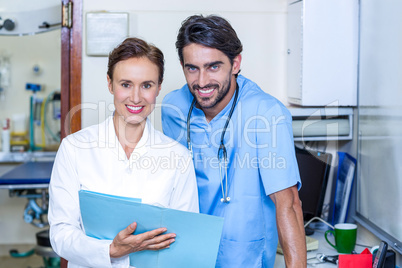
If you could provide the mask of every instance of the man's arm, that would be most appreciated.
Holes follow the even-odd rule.
[[[299,198],[297,187],[296,185],[293,186],[270,195],[270,197],[276,205],[276,217],[279,239],[285,258],[286,267],[306,267],[307,263],[307,259],[305,235],[303,220],[303,215],[301,206],[301,202]]]

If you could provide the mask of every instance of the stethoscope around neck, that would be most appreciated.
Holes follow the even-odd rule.
[[[239,86],[236,82],[236,86],[234,99],[227,119],[222,132],[217,156],[219,161],[220,177],[221,178],[220,182],[221,186],[222,194],[221,202],[226,203],[230,203],[230,198],[228,195],[228,178],[227,174],[228,166],[227,152],[226,148],[224,144],[224,138],[227,127],[230,121],[237,102],[238,94],[238,90]],[[193,153],[191,141],[190,136],[190,120],[193,109],[196,103],[195,97],[191,105],[188,113],[187,122],[187,142],[188,148],[193,158]],[[223,182],[225,179],[225,188]]]

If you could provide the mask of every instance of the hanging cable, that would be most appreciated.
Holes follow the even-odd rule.
[[[48,124],[46,117],[44,119],[44,124],[47,132],[50,134],[54,141],[59,142],[60,142],[60,137],[55,134],[51,129]],[[55,94],[58,92],[54,91],[48,95],[47,99],[53,99]],[[45,111],[47,111],[47,107],[49,102],[48,100],[45,104]]]
[[[308,221],[304,226],[305,227],[307,227],[311,222],[315,220],[319,220],[325,224],[333,229],[334,229],[334,226],[330,224],[324,220],[319,217],[314,217]]]

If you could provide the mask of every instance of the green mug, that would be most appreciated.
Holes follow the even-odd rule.
[[[348,223],[341,223],[335,225],[333,230],[327,230],[325,233],[325,237],[326,241],[340,253],[350,254],[354,249],[356,243],[357,231],[357,225]],[[335,245],[331,243],[327,237],[328,233],[332,233],[335,239]]]

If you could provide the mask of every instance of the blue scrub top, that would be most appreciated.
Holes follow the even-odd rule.
[[[301,186],[298,168],[294,151],[294,145],[290,113],[278,100],[263,91],[253,82],[244,77],[239,75],[237,82],[239,86],[239,95],[235,109],[225,134],[224,141],[227,151],[229,164],[228,169],[228,195],[230,199],[229,203],[221,203],[222,194],[220,169],[217,155],[220,143],[221,135],[233,102],[233,97],[229,104],[216,116],[208,123],[202,110],[194,107],[190,120],[190,135],[192,144],[198,188],[201,213],[224,217],[224,225],[216,267],[273,267],[278,240],[277,235],[275,208],[274,204],[268,195],[297,184]],[[163,130],[166,135],[178,141],[187,147],[187,117],[193,97],[190,92],[187,85],[170,93],[164,98],[162,108],[162,118]]]

